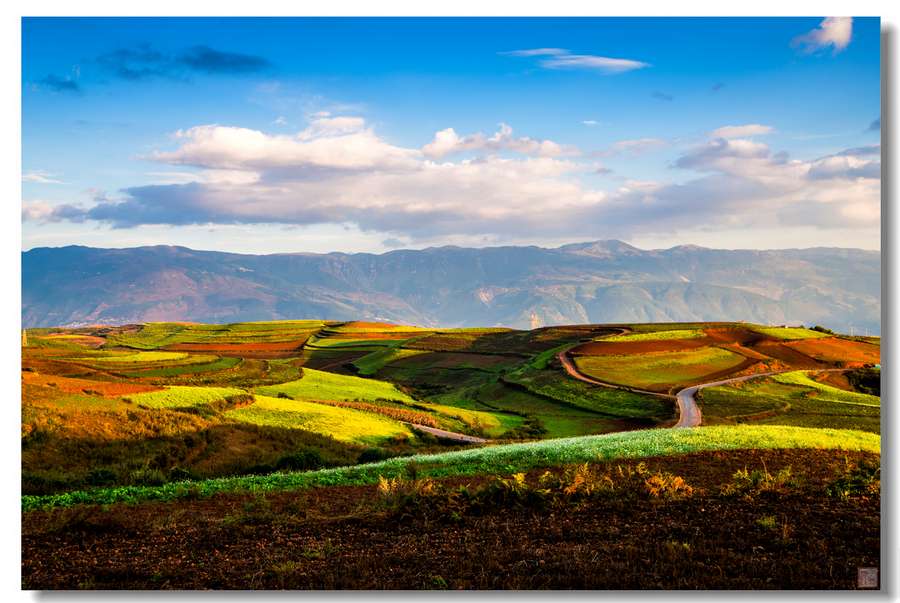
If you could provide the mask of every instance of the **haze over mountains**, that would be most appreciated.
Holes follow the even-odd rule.
[[[544,324],[715,321],[740,321],[777,325],[823,325],[838,332],[880,334],[881,292],[881,252],[838,248],[766,251],[709,249],[689,245],[647,252],[613,239],[546,249],[532,246],[473,249],[452,247],[392,251],[384,254],[308,254],[247,255],[164,246],[123,249],[100,249],[78,246],[33,249],[22,254],[22,322],[23,328],[173,321],[209,323],[296,319],[373,320],[427,327],[478,327],[497,326],[530,329],[534,313]]]

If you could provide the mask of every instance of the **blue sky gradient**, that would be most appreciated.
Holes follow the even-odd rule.
[[[881,87],[879,18],[654,18],[68,18],[22,18],[22,249],[78,244],[104,248],[165,244],[243,253],[312,252],[383,252],[400,247],[527,245],[552,246],[614,237],[648,250],[690,243],[709,247],[765,249],[828,246],[880,249]]]

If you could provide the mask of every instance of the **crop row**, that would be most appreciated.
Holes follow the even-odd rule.
[[[597,461],[681,454],[720,449],[761,449],[794,448],[857,450],[880,453],[882,440],[878,435],[850,430],[822,429],[770,426],[738,426],[734,427],[708,427],[678,430],[648,430],[477,448],[439,454],[397,458],[370,464],[306,472],[225,478],[195,482],[172,483],[157,487],[130,487],[42,496],[22,496],[22,512],[57,507],[69,507],[79,504],[103,504],[169,501],[181,498],[196,498],[236,492],[269,492],[301,489],[306,487],[377,483],[382,478],[391,478],[404,474],[409,463],[415,462],[420,477],[439,478],[461,475],[520,472],[535,468]]]
[[[389,383],[370,379],[341,375],[310,369],[303,368],[301,379],[280,384],[255,388],[255,393],[267,396],[278,396],[281,392],[296,399],[319,399],[351,401],[357,399],[372,399],[383,398],[397,401],[401,403],[414,403],[414,400]]]
[[[221,400],[234,395],[246,394],[246,390],[235,388],[209,387],[168,386],[165,390],[145,393],[133,394],[123,399],[139,406],[153,409],[176,408],[195,406]]]
[[[239,358],[223,357],[214,362],[205,364],[182,366],[174,366],[163,368],[147,370],[125,372],[121,373],[128,378],[163,378],[221,371],[233,369],[243,361]]]
[[[696,329],[679,329],[677,330],[655,331],[640,333],[632,333],[614,337],[609,341],[618,342],[645,341],[683,339],[692,339],[702,337],[705,333]]]
[[[341,441],[368,444],[379,444],[392,437],[410,437],[411,433],[401,422],[370,412],[349,408],[340,408],[319,403],[283,398],[276,398],[257,394],[252,405],[227,411],[224,416],[237,420],[264,425],[301,429],[333,437]]]
[[[413,423],[435,428],[439,427],[437,421],[431,416],[427,414],[406,409],[387,406],[380,406],[359,402],[338,401],[330,400],[309,400],[307,401],[343,408],[350,408],[378,414],[403,422]]]

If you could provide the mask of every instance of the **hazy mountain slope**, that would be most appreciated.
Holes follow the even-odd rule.
[[[373,319],[423,326],[502,326],[530,329],[533,312],[547,324],[619,322],[738,320],[769,324],[821,324],[840,331],[868,327],[872,334],[880,331],[880,253],[842,249],[766,251],[728,251],[685,246],[647,252],[617,241],[600,241],[551,249],[535,247],[505,247],[481,249],[450,247],[395,251],[383,254],[307,254],[243,255],[164,246],[128,249],[40,248],[22,254],[22,319],[24,327],[163,321],[227,322],[300,318]]]

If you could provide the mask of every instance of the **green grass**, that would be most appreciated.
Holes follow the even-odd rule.
[[[842,403],[881,407],[881,397],[859,393],[852,392],[817,382],[809,377],[806,371],[796,371],[772,376],[773,380],[780,383],[808,388],[814,390],[821,395],[816,400]]]
[[[254,389],[254,393],[265,396],[277,397],[280,392],[297,399],[313,399],[347,401],[360,400],[375,400],[380,397],[405,403],[416,403],[413,399],[400,391],[392,384],[376,380],[335,374],[304,368],[301,379],[277,385],[258,387]]]
[[[385,339],[361,339],[323,338],[312,336],[307,341],[305,345],[312,348],[324,348],[328,349],[339,348],[348,348],[363,349],[371,351],[376,351],[384,347],[399,343],[395,340]]]
[[[590,384],[561,373],[545,374],[524,373],[516,378],[516,382],[526,386],[532,391],[561,401],[572,406],[619,419],[639,418],[643,419],[664,420],[670,417],[673,411],[672,402],[650,395],[637,393],[619,389]]]
[[[880,453],[882,439],[877,435],[860,431],[773,426],[738,426],[734,427],[708,427],[673,430],[648,430],[477,448],[434,455],[419,455],[364,465],[301,473],[292,473],[207,480],[202,482],[168,484],[161,487],[132,487],[44,496],[22,496],[22,512],[46,508],[71,506],[77,504],[103,504],[165,501],[188,497],[203,497],[222,493],[294,490],[315,486],[377,483],[381,477],[389,479],[404,474],[409,463],[415,461],[419,478],[441,478],[464,475],[516,473],[539,467],[561,466],[594,461],[639,458],[715,450],[740,449],[790,449],[794,448],[855,450]]]
[[[646,341],[657,340],[691,339],[703,337],[704,333],[697,329],[676,329],[678,330],[655,331],[640,333],[633,333],[601,339],[606,341],[617,342]]]
[[[157,363],[169,361],[183,360],[189,357],[189,354],[182,352],[169,352],[147,351],[146,352],[128,353],[120,355],[113,355],[108,352],[98,354],[98,356],[73,358],[70,360],[77,361],[86,361],[108,363]]]
[[[373,352],[351,363],[358,368],[361,375],[374,375],[378,370],[391,363],[403,359],[422,354],[428,354],[429,352],[422,350],[416,350],[402,349],[397,345]]]
[[[556,354],[569,347],[571,347],[572,343],[566,343],[541,353],[535,357],[531,363],[531,368],[535,370],[542,370],[546,368],[547,364]]]
[[[605,382],[643,389],[657,385],[699,382],[704,376],[736,367],[745,361],[745,357],[720,348],[710,347],[690,351],[616,356],[574,356],[576,366],[586,375]]]
[[[823,338],[832,337],[831,335],[803,328],[792,328],[760,327],[751,329],[752,331],[786,340],[793,340]]]
[[[247,394],[246,390],[237,388],[170,386],[163,391],[134,394],[130,394],[126,399],[139,406],[146,408],[159,409],[195,406],[223,399],[232,395]]]
[[[880,434],[880,397],[850,392],[815,382],[800,371],[700,390],[700,404],[704,425],[718,422],[749,423],[756,425],[785,425],[815,428],[849,428]]]
[[[223,357],[212,363],[193,365],[168,367],[156,369],[126,372],[122,374],[130,378],[156,378],[175,377],[194,374],[229,370],[234,368],[243,362],[241,358]]]
[[[300,400],[294,400],[257,395],[253,404],[228,411],[224,415],[231,419],[263,425],[301,429],[331,436],[342,441],[373,445],[382,443],[389,438],[399,436],[411,437],[412,433],[400,422],[377,414],[355,409],[337,407]]]

